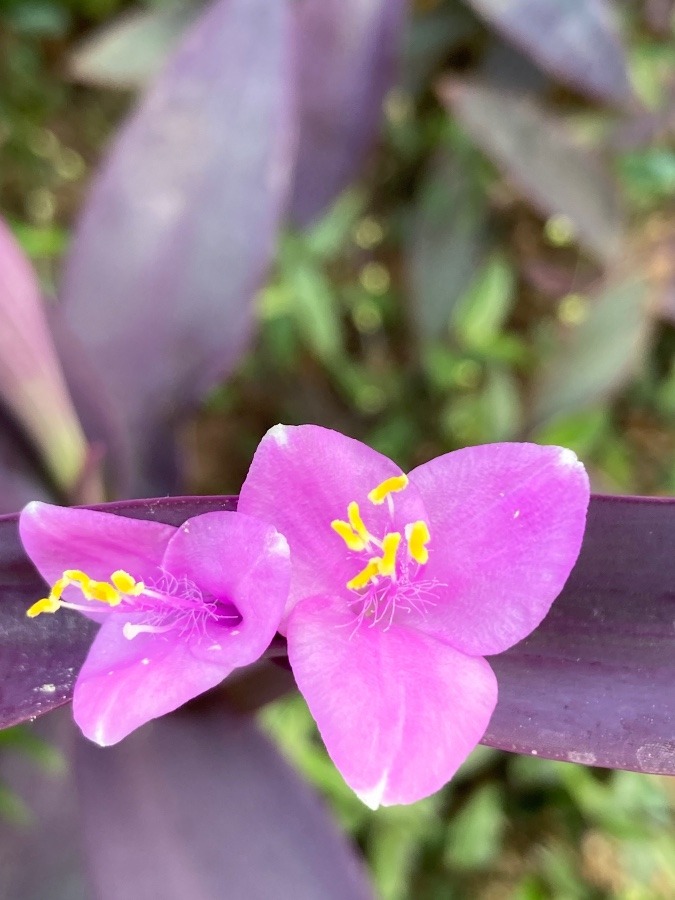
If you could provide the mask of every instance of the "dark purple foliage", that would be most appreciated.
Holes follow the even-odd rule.
[[[569,581],[546,620],[527,640],[492,660],[500,683],[500,700],[484,741],[499,748],[614,767],[675,774],[675,693],[671,690],[675,679],[675,576],[672,547],[675,500],[617,497],[593,497],[582,553]],[[44,590],[17,542],[16,516],[0,518],[0,727],[43,713],[70,698],[73,680],[91,638],[92,624],[75,614],[27,620],[22,613]],[[152,518],[174,524],[215,508],[233,508],[233,499],[213,498],[177,498],[109,504],[103,508],[130,516]],[[55,691],[39,690],[45,684],[54,684]],[[247,706],[240,692],[238,705]]]
[[[126,900],[131,897],[160,897],[164,900],[218,900],[223,897],[260,898],[285,897],[300,900],[364,900],[373,896],[365,875],[346,842],[309,786],[290,768],[249,717],[233,715],[222,709],[197,716],[187,710],[152,723],[114,748],[103,750],[79,738],[75,759],[85,841],[95,897],[101,900]]]
[[[542,67],[581,92],[615,104],[625,104],[632,96],[626,56],[618,36],[612,4],[607,0],[513,0],[470,0],[468,4],[506,36],[529,53]]]
[[[121,132],[96,181],[76,231],[62,286],[65,312],[74,331],[96,359],[102,377],[125,414],[135,452],[146,463],[145,478],[160,492],[171,480],[171,437],[168,425],[234,365],[252,329],[252,302],[272,255],[279,219],[286,201],[295,147],[295,122],[292,83],[292,24],[288,4],[257,0],[218,0],[192,27],[131,120]],[[141,492],[144,481],[136,479],[133,492]]]
[[[382,105],[385,94],[393,84],[402,43],[402,29],[406,6],[405,0],[299,0],[294,4],[297,23],[298,49],[298,103],[300,118],[300,138],[290,210],[292,221],[304,226],[318,217],[332,201],[356,176],[366,153],[374,141],[382,116]]]

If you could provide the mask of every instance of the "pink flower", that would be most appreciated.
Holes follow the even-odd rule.
[[[27,553],[51,587],[49,595],[33,604],[27,615],[55,612],[61,607],[75,609],[102,623],[76,681],[73,700],[74,718],[85,735],[101,745],[115,744],[145,722],[171,711],[222,681],[234,669],[256,661],[274,637],[287,598],[290,578],[289,550],[285,539],[271,526],[248,516],[231,512],[212,512],[187,520],[180,528],[91,510],[62,508],[34,501],[20,515],[20,535]]]
[[[409,803],[431,794],[449,780],[485,732],[497,699],[496,679],[484,656],[499,653],[521,640],[539,624],[564,585],[580,549],[589,497],[588,479],[582,465],[570,450],[526,444],[497,444],[459,450],[426,463],[405,476],[392,461],[353,439],[317,426],[275,426],[260,443],[240,496],[239,511],[272,522],[287,538],[291,551],[292,573],[290,594],[280,629],[287,637],[290,663],[329,753],[345,780],[368,806]]]

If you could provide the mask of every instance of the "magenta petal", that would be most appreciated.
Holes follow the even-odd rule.
[[[277,425],[266,434],[256,452],[239,497],[238,510],[272,523],[286,538],[290,546],[293,569],[288,609],[304,597],[321,593],[332,594],[344,587],[360,566],[346,548],[344,542],[330,527],[331,520],[346,518],[348,503],[357,501],[368,526],[376,534],[383,534],[387,521],[386,505],[375,507],[366,500],[368,492],[388,477],[402,474],[395,463],[361,443],[334,431],[313,425],[295,426]],[[423,507],[417,492],[409,488],[396,496],[396,522],[402,526],[423,516]]]
[[[123,636],[122,628],[125,622],[134,621],[134,617],[111,616],[100,628],[76,682],[73,698],[74,719],[86,737],[103,746],[117,743],[138,727],[152,719],[174,710],[189,700],[221,682],[233,667],[225,671],[219,659],[209,662],[195,656],[189,642],[168,638],[164,635],[140,634],[131,640]]]
[[[572,452],[558,447],[508,443],[462,449],[430,461],[409,474],[424,499],[431,533],[430,556],[424,576],[440,583],[439,600],[414,625],[470,655],[486,655],[502,652],[526,636],[541,622],[561,590],[579,554],[589,499],[589,482],[583,466]]]
[[[329,753],[347,783],[371,809],[381,805],[411,803],[433,793],[448,781],[482,737],[497,701],[497,684],[493,673],[485,659],[468,657],[427,635],[397,626],[384,630],[362,625],[355,631],[353,615],[340,599],[311,598],[296,605],[288,621],[288,650],[293,673],[315,719]]]
[[[241,513],[215,511],[189,520],[177,529],[170,541],[162,564],[164,569],[179,579],[184,575],[197,585],[201,591],[212,595],[226,607],[236,607],[242,620],[231,628],[225,619],[221,628],[208,627],[208,640],[192,640],[192,654],[211,662],[216,658],[227,671],[257,660],[268,646],[277,630],[287,598],[290,580],[289,550],[285,539],[275,528],[259,520]]]
[[[20,536],[26,552],[40,573],[50,586],[68,569],[80,569],[96,580],[108,580],[114,571],[122,568],[139,580],[154,578],[175,528],[161,523],[124,517],[86,509],[66,508],[35,501],[28,504],[21,513],[19,523]],[[99,621],[108,616],[108,610],[101,610],[101,603],[86,602],[78,589],[71,587],[64,592],[64,599],[83,605],[90,605],[92,609],[91,617]]]

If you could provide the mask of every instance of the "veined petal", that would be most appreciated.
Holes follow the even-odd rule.
[[[122,629],[125,622],[143,621],[139,616],[122,618],[113,615],[101,626],[78,677],[73,694],[73,716],[84,735],[102,746],[115,744],[137,728],[152,719],[174,710],[189,700],[221,682],[235,666],[224,667],[220,657],[208,662],[203,655],[196,656],[188,642],[170,636],[140,633],[130,641],[124,635]]]
[[[234,668],[257,660],[268,646],[277,630],[287,599],[291,572],[288,543],[274,527],[242,513],[215,511],[189,520],[177,529],[169,542],[162,566],[176,578],[186,576],[203,591],[237,608],[242,620],[233,630],[224,630],[217,641],[191,639],[192,655],[212,661],[217,657],[224,668]]]
[[[271,523],[285,536],[290,546],[293,569],[288,611],[299,599],[321,593],[332,595],[343,588],[359,568],[343,539],[330,527],[333,520],[345,520],[349,503],[355,501],[359,504],[366,526],[381,537],[388,528],[388,504],[374,505],[367,500],[368,493],[387,478],[400,475],[401,471],[394,462],[361,443],[334,431],[313,425],[295,426],[277,425],[266,434],[256,452],[239,497],[238,510]],[[395,530],[402,530],[407,523],[423,517],[423,506],[415,488],[409,487],[395,495]]]
[[[363,624],[355,630],[354,617],[341,599],[314,598],[300,602],[288,618],[288,654],[296,681],[307,702],[330,755],[346,782],[369,807],[415,802],[439,789],[449,780],[484,734],[497,700],[496,678],[486,660],[470,657],[425,634],[398,625],[385,630]]]
[[[415,626],[448,642],[468,655],[488,655],[502,652],[529,634],[542,620],[567,579],[580,551],[589,499],[589,482],[583,466],[572,452],[558,447],[529,444],[506,443],[467,448],[441,456],[413,470],[409,477],[423,496],[431,532],[430,555],[425,574],[442,585],[436,605],[413,619]]]
[[[94,579],[107,581],[113,572],[121,568],[129,572],[139,581],[155,577],[170,539],[177,529],[168,525],[140,519],[133,519],[93,510],[61,507],[35,501],[28,504],[21,513],[19,523],[20,536],[27,553],[40,573],[51,587],[66,569],[81,569]],[[86,601],[76,588],[68,587],[62,596],[68,601],[91,607],[90,618],[103,622],[110,610],[102,610],[100,603]]]

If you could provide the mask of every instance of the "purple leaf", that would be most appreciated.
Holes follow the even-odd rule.
[[[360,900],[374,896],[362,869],[314,793],[261,734],[249,718],[234,715],[222,709],[209,714],[184,712],[152,723],[112,750],[103,750],[79,740],[76,766],[89,868],[97,900],[160,897],[164,900],[213,900],[226,897]]]
[[[675,633],[672,625],[675,614],[674,567],[672,549],[675,500],[595,496],[591,501],[588,525],[581,554],[568,583],[546,619],[530,638],[503,654],[489,658],[499,678],[500,699],[484,742],[504,749],[607,766],[675,774]],[[22,615],[43,589],[18,542],[15,515],[0,520],[0,727],[41,714],[71,698],[73,679],[91,641],[90,623],[75,614],[49,626]],[[173,525],[215,508],[233,508],[232,499],[186,497],[108,504],[101,508],[136,517],[154,518]],[[44,684],[54,684],[54,692],[39,691]]]
[[[288,3],[263,0],[217,0],[192,27],[148,95],[122,131],[96,183],[79,224],[66,268],[62,292],[70,325],[95,358],[114,399],[124,409],[136,452],[148,462],[154,448],[163,446],[163,458],[171,454],[164,438],[169,422],[197,400],[236,362],[252,329],[252,299],[272,255],[279,217],[286,198],[295,141],[291,70],[291,17]]]
[[[298,47],[298,81],[300,124],[300,139],[290,211],[293,220],[302,227],[317,218],[341,191],[353,180],[375,138],[382,115],[382,101],[394,82],[401,43],[406,4],[405,0],[299,0],[295,3]]]
[[[626,55],[619,39],[614,20],[614,10],[609,0],[577,0],[562,3],[558,0],[513,0],[505,3],[501,0],[468,0],[471,6],[508,38],[528,52],[542,67],[581,92],[614,104],[624,104],[632,98],[632,91],[629,79]]]
[[[622,497],[594,497],[591,503],[587,530],[580,558],[562,594],[542,626],[508,653],[490,659],[500,681],[500,701],[483,742],[499,748],[577,762],[675,775],[675,630],[675,572],[673,550],[675,500]]]
[[[574,140],[562,122],[553,118],[538,107],[532,99],[479,81],[445,79],[439,85],[440,98],[481,148],[516,184],[536,209],[546,217],[561,213],[569,219],[582,245],[605,263],[616,258],[622,243],[622,216],[617,189],[602,163]]]

